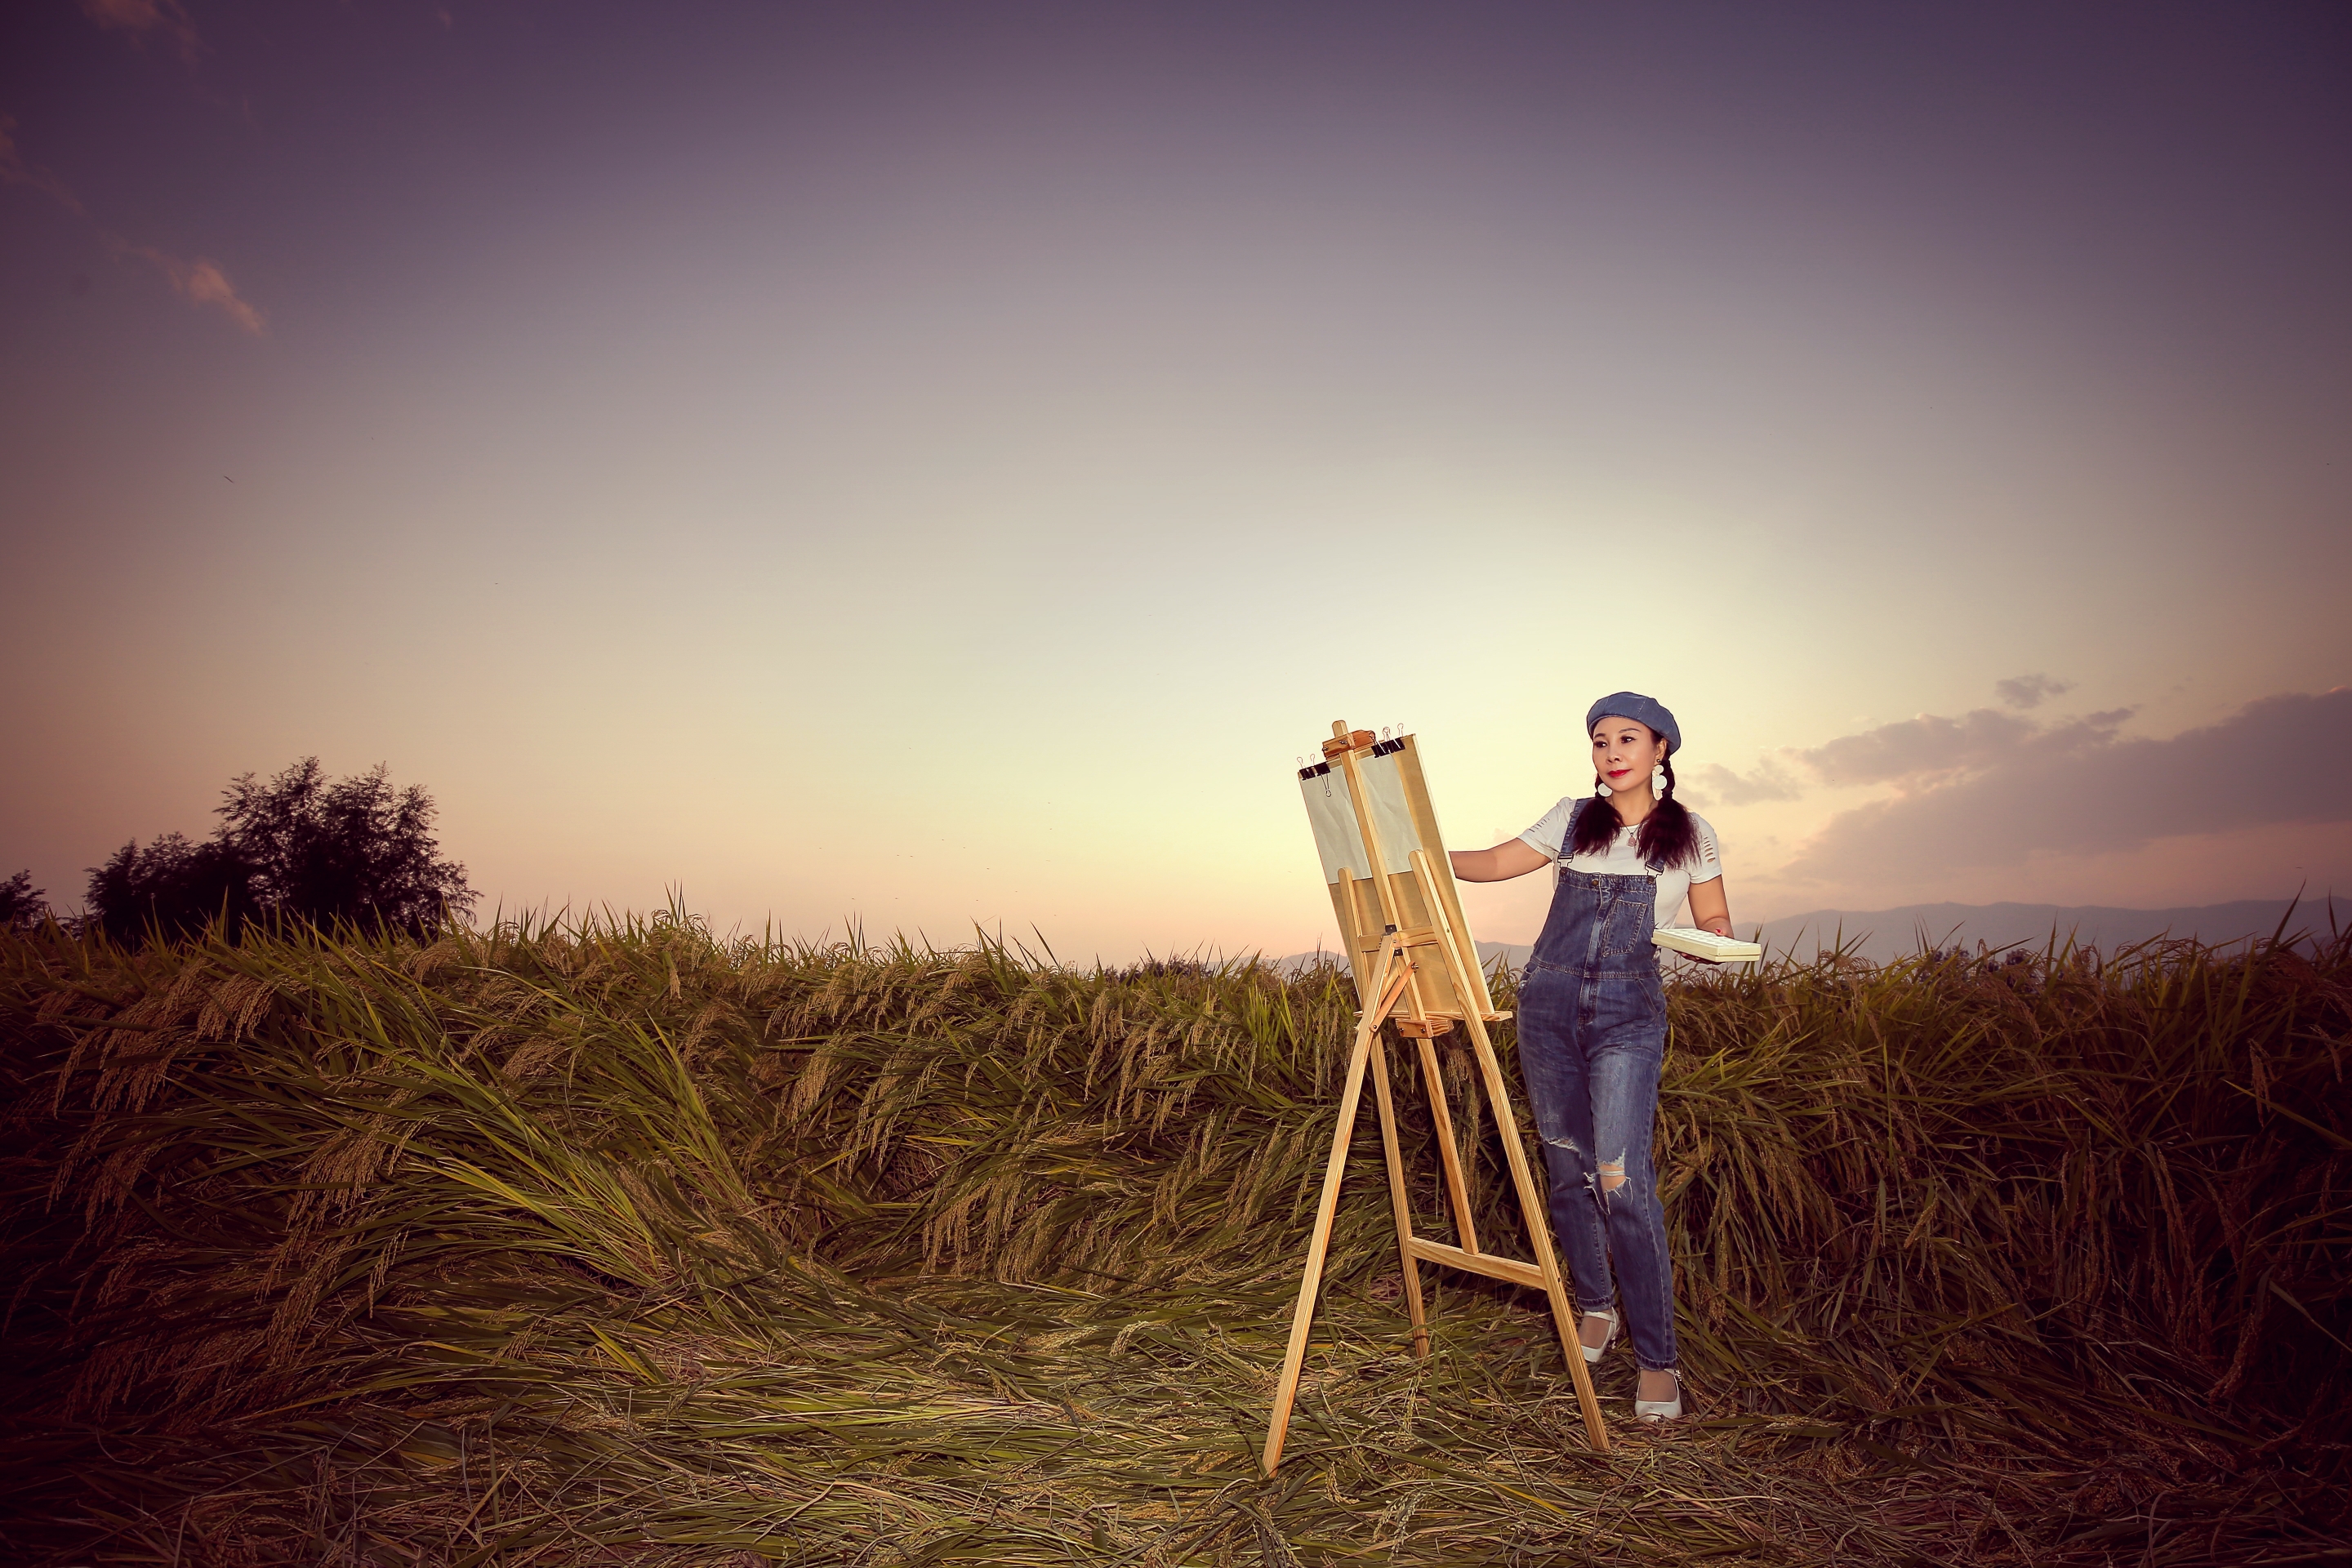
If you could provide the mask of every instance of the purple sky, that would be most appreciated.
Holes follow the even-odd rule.
[[[62,902],[124,838],[205,829],[225,781],[309,754],[434,790],[446,839],[494,905],[647,908],[675,886],[723,928],[1042,931],[1065,952],[1311,945],[1328,920],[1287,770],[1338,718],[1418,731],[1455,841],[1515,832],[1587,782],[1577,721],[1600,691],[1651,690],[1683,716],[1685,784],[1724,836],[1736,919],[1935,899],[2172,904],[2352,888],[2352,14],[2338,6],[995,6],[230,5],[97,0],[11,7],[0,28],[0,568],[16,637],[1,696],[0,874],[25,865]],[[1525,937],[1540,890],[1483,893],[1482,935]]]

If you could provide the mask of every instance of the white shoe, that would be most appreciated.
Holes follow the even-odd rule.
[[[1675,1377],[1675,1392],[1673,1399],[1663,1401],[1635,1400],[1633,1408],[1636,1419],[1652,1422],[1679,1420],[1683,1415],[1683,1405],[1678,1373],[1669,1373]]]
[[[1612,1309],[1582,1312],[1582,1319],[1601,1319],[1609,1324],[1608,1331],[1601,1344],[1597,1347],[1582,1343],[1580,1325],[1580,1347],[1588,1364],[1597,1364],[1608,1347],[1612,1342],[1619,1330],[1619,1314]]]

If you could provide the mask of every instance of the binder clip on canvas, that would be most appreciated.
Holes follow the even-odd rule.
[[[1301,786],[1361,1006],[1262,1462],[1270,1476],[1279,1462],[1300,1379],[1346,1162],[1368,1069],[1373,1084],[1415,1355],[1426,1356],[1429,1337],[1418,1266],[1432,1262],[1545,1292],[1593,1450],[1610,1447],[1551,1237],[1543,1188],[1533,1176],[1486,1026],[1508,1016],[1495,1010],[1455,885],[1412,736],[1384,741],[1336,721],[1319,763],[1300,770]],[[1459,1025],[1465,1032],[1496,1127],[1535,1258],[1530,1261],[1483,1251],[1475,1225],[1435,1047]],[[1415,1235],[1381,1029],[1390,1023],[1417,1051],[1458,1247]]]

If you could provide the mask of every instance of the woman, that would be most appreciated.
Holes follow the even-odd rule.
[[[1710,826],[1673,799],[1673,756],[1682,740],[1675,716],[1653,698],[1622,691],[1596,701],[1586,716],[1597,780],[1591,798],[1564,798],[1521,837],[1486,850],[1452,853],[1454,873],[1467,881],[1501,881],[1556,862],[1559,870],[1550,910],[1517,989],[1518,1058],[1549,1168],[1551,1220],[1572,1272],[1586,1362],[1596,1363],[1622,1323],[1641,1368],[1634,1413],[1645,1420],[1676,1419],[1683,1414],[1675,1350],[1671,1264],[1650,1149],[1665,1035],[1665,1005],[1652,932],[1688,902],[1692,923],[1727,936],[1731,931],[1717,843]]]

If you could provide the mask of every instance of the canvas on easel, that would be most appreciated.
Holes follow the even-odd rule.
[[[1609,1446],[1550,1235],[1542,1189],[1533,1176],[1486,1025],[1507,1016],[1495,1010],[1458,894],[1412,736],[1384,741],[1336,721],[1321,763],[1300,770],[1299,782],[1360,1002],[1339,1112],[1262,1461],[1270,1475],[1277,1467],[1297,1394],[1364,1079],[1373,1080],[1415,1355],[1426,1355],[1428,1340],[1419,1264],[1443,1264],[1545,1292],[1577,1394],[1591,1446],[1603,1452]],[[1486,1253],[1478,1242],[1435,1044],[1460,1025],[1497,1128],[1535,1260]],[[1415,1236],[1381,1030],[1386,1023],[1415,1046],[1435,1128],[1446,1193],[1460,1246]]]
[[[1434,926],[1432,892],[1424,889],[1411,858],[1416,850],[1429,857],[1436,903],[1457,932],[1469,930],[1423,777],[1414,738],[1409,735],[1366,745],[1301,771],[1301,787],[1342,938],[1361,993],[1370,982],[1369,967],[1386,922],[1383,911],[1393,906],[1410,932],[1426,932]],[[1418,992],[1429,1016],[1448,1020],[1462,1016],[1465,999],[1455,994],[1449,968],[1425,965]],[[1469,1002],[1486,1018],[1496,1016],[1475,951],[1468,967]],[[1354,801],[1357,788],[1370,800],[1373,832],[1367,836]],[[1382,873],[1377,884],[1370,870],[1369,843],[1379,845]]]

